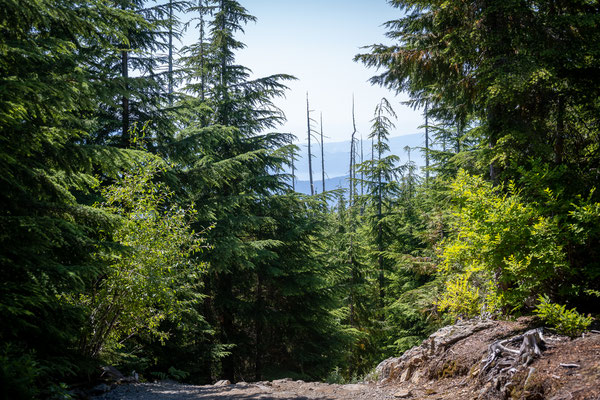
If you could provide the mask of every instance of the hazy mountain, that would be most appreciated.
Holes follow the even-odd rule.
[[[325,156],[326,190],[334,189],[338,187],[347,187],[348,183],[347,179],[348,175],[349,162],[350,140],[339,142],[325,143],[324,150]],[[408,161],[408,153],[404,148],[407,146],[411,147],[410,158],[419,168],[425,164],[421,148],[424,146],[424,134],[411,134],[409,135],[397,136],[389,138],[389,144],[391,152],[399,157],[401,165]],[[296,191],[304,193],[310,193],[308,165],[307,145],[300,145],[301,151],[299,158],[295,163],[296,169]],[[321,176],[321,164],[320,147],[313,145],[313,176],[315,188],[319,193],[322,191]],[[363,156],[365,160],[371,157],[371,141],[366,138],[363,142]],[[360,162],[360,142],[359,149],[357,162]]]
[[[325,181],[326,190],[330,190],[340,188],[348,188],[348,175],[343,176],[330,178],[326,178]],[[296,191],[301,193],[310,194],[310,184],[309,180],[296,180],[295,187]],[[322,193],[322,184],[320,179],[317,181],[316,179],[314,182],[315,189],[317,193]]]
[[[326,143],[324,147],[326,179],[348,175],[349,160],[350,142],[350,141]],[[424,165],[424,160],[421,152],[420,147],[424,146],[424,134],[411,134],[409,135],[397,136],[389,138],[389,145],[392,153],[400,157],[401,163],[408,162],[408,155],[404,148],[408,145],[411,149],[411,161],[413,161],[419,166]],[[308,167],[307,144],[301,144],[299,158],[296,163],[296,176],[298,180],[309,180]],[[321,166],[320,147],[313,144],[312,152],[313,154],[313,179],[320,179],[321,175]],[[366,138],[363,142],[363,155],[365,160],[371,157],[371,141]],[[360,142],[359,144],[359,156],[360,158]],[[356,162],[360,162],[358,157]]]

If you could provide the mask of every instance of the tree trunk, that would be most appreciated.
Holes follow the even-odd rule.
[[[378,163],[377,168],[378,174],[377,178],[378,184],[377,210],[378,214],[377,229],[378,265],[379,269],[379,295],[380,307],[383,308],[385,294],[384,283],[384,269],[382,251],[383,251],[382,234],[382,187],[381,164],[382,143],[381,142],[381,133],[378,133]],[[378,118],[381,118],[381,109],[380,109]]]
[[[173,99],[172,97],[173,93],[173,0],[169,0],[169,24],[168,47],[168,92],[169,104],[172,105]]]
[[[231,274],[223,273],[217,278],[219,281],[218,289],[221,300],[219,304],[223,305],[220,311],[219,320],[220,318],[220,339],[222,344],[235,344],[234,336],[233,313],[235,311],[225,304],[233,298],[232,287],[233,283]],[[223,379],[227,379],[231,382],[235,382],[234,353],[235,349],[232,349],[230,354],[222,359],[222,375]]]
[[[309,104],[308,91],[307,94],[307,127],[308,149],[308,157],[309,173],[310,187],[311,191],[311,195],[314,195],[313,172],[312,169],[312,164],[311,141],[311,136],[310,113]]]
[[[121,145],[124,147],[128,147],[130,144],[129,129],[130,131],[130,118],[128,86],[128,50],[121,51],[121,71],[123,80],[123,84],[124,92],[122,99],[122,132]]]
[[[295,162],[294,157],[295,159],[295,153],[293,150],[291,153],[291,162],[292,178],[291,176],[292,184],[292,190],[295,191]],[[290,140],[290,144],[292,144],[291,138]]]
[[[460,153],[461,149],[461,144],[462,128],[462,124],[459,120],[459,122],[457,122],[457,130],[456,145],[456,149],[455,149],[457,154]]]
[[[565,130],[564,121],[565,107],[565,103],[563,97],[559,95],[558,102],[556,135],[554,148],[555,158],[555,164],[562,164],[563,160],[564,146]]]
[[[360,159],[361,165],[364,161],[363,146],[363,139],[361,134],[360,145]],[[361,196],[364,195],[364,171],[361,171]]]
[[[351,137],[350,159],[349,172],[349,186],[350,190],[349,197],[349,205],[348,209],[349,213],[350,235],[350,259],[351,277],[350,300],[350,326],[355,326],[354,309],[354,286],[356,282],[356,272],[354,263],[353,250],[354,220],[353,210],[354,194],[354,180],[355,172],[354,170],[355,160],[354,156],[355,152],[354,144],[355,144],[356,127],[355,120],[354,97],[352,99],[352,113],[353,131]]]
[[[205,85],[206,77],[205,66],[204,43],[204,34],[205,36],[204,27],[204,17],[203,0],[199,0],[200,26],[200,34],[199,38],[200,46],[200,98],[203,103],[205,99]]]
[[[488,108],[487,117],[488,121],[489,133],[489,147],[492,153],[492,157],[501,131],[500,118],[499,113],[500,115],[499,105],[494,105],[489,107]],[[495,186],[498,182],[498,168],[493,159],[492,160],[489,167],[490,171],[490,179]]]
[[[323,129],[322,112],[320,115],[320,128],[321,150],[321,156],[322,178],[322,190],[323,194],[326,190],[325,177],[325,172],[324,151],[324,140]]]
[[[430,162],[429,155],[429,139],[428,118],[428,101],[426,101],[425,108],[425,162],[426,166],[425,170],[426,178],[426,185],[428,185],[429,181],[429,160]]]
[[[255,375],[254,380],[259,382],[262,378],[262,372],[263,334],[263,323],[262,316],[264,307],[263,296],[263,286],[260,274],[257,274],[256,304],[255,317],[255,335],[256,339],[255,346]]]

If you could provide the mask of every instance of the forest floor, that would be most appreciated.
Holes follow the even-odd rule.
[[[395,391],[393,387],[373,384],[352,384],[342,385],[286,380],[277,380],[272,382],[240,383],[228,385],[217,385],[195,386],[166,381],[155,383],[146,383],[122,385],[104,395],[93,398],[97,400],[232,400],[236,399],[251,400],[292,399],[299,400],[317,399],[328,400],[376,400],[399,399],[394,395],[399,391]]]
[[[515,321],[469,321],[441,329],[425,340],[421,346],[411,349],[401,357],[386,360],[380,364],[372,382],[342,385],[297,381],[287,379],[265,382],[228,384],[223,382],[214,385],[196,386],[167,381],[119,385],[113,390],[93,399],[96,400],[230,400],[239,399],[248,400],[291,399],[354,400],[421,399],[434,400],[491,399],[562,400],[600,400],[600,333],[590,333],[573,340],[544,331],[541,354],[526,364],[515,362],[508,368],[504,367],[509,360],[502,354],[498,353],[489,364],[491,344],[500,343],[507,348],[520,346],[515,339],[536,325],[534,320],[525,318]]]

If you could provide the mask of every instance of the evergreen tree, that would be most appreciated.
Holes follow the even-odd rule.
[[[507,192],[511,181],[523,184],[524,208],[551,220],[560,214],[558,227],[569,254],[569,264],[583,275],[597,277],[597,265],[581,252],[581,243],[569,237],[570,205],[589,195],[589,205],[598,200],[596,195],[589,192],[597,180],[585,171],[596,168],[600,158],[597,145],[598,129],[598,92],[600,88],[597,37],[600,25],[597,2],[496,2],[484,0],[472,2],[449,1],[443,4],[433,1],[396,0],[391,3],[406,12],[404,17],[387,23],[389,37],[396,42],[390,46],[378,45],[371,47],[371,52],[355,57],[367,65],[383,68],[383,73],[373,78],[371,82],[410,94],[412,105],[428,104],[428,114],[440,122],[438,133],[442,140],[442,152],[433,152],[432,157],[443,161],[437,165],[438,174],[453,178],[462,167],[484,176]],[[579,304],[588,304],[592,297],[580,290],[571,293]],[[564,287],[579,287],[572,278],[557,272],[555,278],[564,281]],[[496,280],[510,272],[511,266],[504,266],[495,274]],[[549,193],[561,193],[554,200],[548,201]],[[547,289],[560,298],[562,290]]]
[[[173,131],[170,117],[167,110],[173,99],[174,70],[172,65],[173,39],[179,37],[177,13],[185,8],[187,2],[171,0],[163,4],[149,5],[143,0],[114,0],[114,6],[127,16],[114,27],[120,34],[108,49],[91,47],[94,57],[89,66],[96,75],[92,81],[98,88],[100,95],[96,123],[92,134],[86,141],[96,144],[104,144],[126,148],[133,147],[130,133],[134,126],[145,126],[146,142],[149,150],[155,152],[169,141]]]
[[[204,9],[213,12],[205,45],[190,46],[187,53],[187,70],[196,71],[187,87],[188,93],[197,97],[187,101],[195,106],[181,114],[181,129],[171,150],[179,169],[177,178],[186,196],[197,204],[198,212],[195,224],[197,229],[214,224],[207,238],[213,248],[203,258],[210,266],[204,284],[205,300],[202,311],[216,333],[210,338],[221,359],[213,359],[209,366],[214,378],[221,377],[234,381],[240,377],[254,376],[257,380],[283,373],[310,374],[314,377],[325,375],[335,362],[336,339],[341,328],[329,312],[333,305],[324,265],[309,248],[314,237],[319,235],[320,228],[313,210],[321,206],[319,198],[310,204],[289,189],[287,175],[281,173],[294,153],[290,135],[262,132],[277,126],[284,116],[273,104],[273,99],[282,95],[286,88],[282,82],[293,78],[285,74],[250,80],[248,68],[235,64],[235,51],[244,47],[235,37],[245,23],[255,19],[236,1],[204,2]]]
[[[95,256],[100,245],[99,230],[111,230],[107,217],[85,205],[86,196],[96,181],[93,174],[99,169],[109,176],[130,162],[135,153],[83,145],[100,97],[97,85],[91,84],[93,57],[88,48],[91,43],[106,48],[121,35],[114,27],[124,24],[131,16],[116,10],[104,2],[89,0],[74,1],[41,0],[28,2],[6,2],[0,13],[0,77],[2,88],[0,95],[0,151],[1,207],[0,272],[3,276],[0,292],[0,312],[2,319],[0,331],[3,396],[11,398],[47,397],[49,387],[57,382],[66,380],[79,369],[73,350],[86,310],[68,303],[65,298],[81,292],[104,266]]]

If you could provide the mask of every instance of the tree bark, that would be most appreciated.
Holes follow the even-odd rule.
[[[123,81],[123,87],[124,91],[122,99],[122,134],[121,143],[123,147],[128,147],[130,144],[130,138],[129,134],[130,126],[130,118],[128,86],[128,51],[124,50],[121,54],[121,70]]]
[[[255,366],[255,375],[254,380],[258,382],[258,381],[262,380],[262,362],[263,344],[263,323],[262,316],[264,307],[263,294],[263,285],[261,275],[257,274],[256,304],[255,317]]]
[[[557,122],[555,143],[554,147],[555,159],[555,164],[563,164],[564,150],[565,128],[564,123],[565,105],[564,98],[560,95],[558,99],[557,112]]]
[[[382,187],[381,164],[382,145],[381,140],[381,132],[379,132],[377,136],[378,142],[378,157],[377,174],[378,185],[377,196],[378,194],[377,203],[377,238],[378,256],[379,278],[379,297],[380,307],[383,308],[385,294],[384,283],[384,269],[382,251],[383,251],[382,234]],[[381,119],[381,108],[379,108],[379,112],[378,119]]]
[[[311,141],[311,134],[310,115],[309,102],[308,91],[307,93],[307,101],[306,99],[307,107],[307,128],[308,150],[308,157],[309,173],[310,187],[311,191],[311,195],[314,195],[313,173],[312,168],[312,164]]]
[[[429,174],[430,176],[429,169],[429,139],[428,118],[428,101],[426,101],[425,108],[425,162],[426,166],[425,170],[426,178],[426,185],[428,185],[429,181]]]
[[[322,190],[323,194],[326,190],[325,177],[325,172],[324,151],[324,142],[323,127],[322,112],[320,115],[320,128],[321,150],[321,156],[322,178]]]
[[[173,99],[172,100],[173,90],[173,0],[169,0],[169,31],[168,40],[169,38],[168,45],[168,92],[169,104],[172,105]]]

